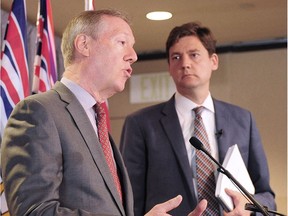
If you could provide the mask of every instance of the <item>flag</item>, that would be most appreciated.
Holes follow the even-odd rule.
[[[108,130],[110,131],[111,127],[110,124],[110,120],[108,106],[108,102],[106,99],[105,103],[102,103],[101,105],[105,111],[106,113],[106,121]],[[94,7],[94,0],[85,0],[85,8],[86,12],[88,10],[92,10],[96,9]]]
[[[35,93],[44,92],[50,89],[58,79],[57,73],[56,54],[55,48],[54,29],[50,0],[39,0],[38,5],[37,30],[37,45],[35,58],[34,63],[34,75],[33,79],[32,92]]]
[[[1,96],[0,103],[1,118],[0,123],[0,131],[2,137],[7,120],[11,113],[15,105],[22,99],[30,94],[29,76],[27,52],[27,42],[26,19],[26,4],[25,0],[14,0],[12,4],[11,10],[9,14],[3,42],[3,46],[1,52],[1,60],[0,83],[0,92]],[[1,192],[1,215],[9,216],[2,179],[2,178],[0,178]]]
[[[11,215],[9,214],[7,205],[4,191],[4,187],[1,176],[0,178],[0,187],[1,195],[0,199],[1,197],[0,204],[1,204],[0,207],[1,207],[0,210],[0,214],[3,216],[7,216]]]
[[[4,128],[7,122],[7,120],[13,109],[16,104],[22,99],[30,94],[29,75],[28,67],[27,50],[27,43],[26,20],[26,4],[25,0],[14,0],[12,4],[11,12],[9,13],[7,25],[6,27],[1,55],[0,87],[1,97],[0,103],[1,115],[1,126],[0,124],[1,135],[2,137]]]

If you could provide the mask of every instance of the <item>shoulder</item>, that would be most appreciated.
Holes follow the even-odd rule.
[[[130,114],[128,115],[131,116],[145,116],[149,115],[148,116],[152,114],[153,113],[158,113],[162,110],[166,103],[166,102],[162,103],[161,103],[149,106],[141,109]]]
[[[230,103],[219,100],[213,98],[214,105],[216,113],[218,111],[224,111],[231,112],[234,113],[232,112],[240,113],[238,112],[245,114],[243,113],[249,114],[251,113],[248,109],[241,107],[238,105],[237,105]]]
[[[56,82],[56,83],[53,87],[53,88],[45,92],[41,93],[34,94],[27,97],[20,101],[19,104],[37,104],[41,105],[45,107],[55,107],[59,106],[59,103],[63,103],[66,104],[70,102],[75,100],[76,98],[73,94],[65,85],[60,82]]]
[[[17,103],[13,110],[14,115],[15,114],[23,114],[44,116],[49,113],[54,113],[59,115],[59,110],[61,110],[66,109],[67,103],[66,101],[61,100],[61,96],[58,93],[58,92],[53,89],[52,89],[45,92],[41,93],[34,94],[27,97]]]
[[[222,119],[229,120],[230,122],[234,122],[238,124],[241,122],[241,124],[252,123],[254,120],[252,113],[247,109],[234,104],[228,103],[226,102],[213,99],[214,102],[215,114],[217,120]]]
[[[52,106],[52,104],[56,105],[54,97],[55,98],[57,97],[55,93],[51,90],[48,91],[43,93],[34,94],[27,97],[22,100],[17,104],[15,108],[20,107],[27,105],[34,106],[44,106],[42,107]]]
[[[155,118],[164,116],[172,114],[176,114],[175,105],[175,100],[173,95],[169,100],[164,102],[149,106],[146,107],[132,113],[127,116],[127,118],[131,118],[129,117],[136,118]]]

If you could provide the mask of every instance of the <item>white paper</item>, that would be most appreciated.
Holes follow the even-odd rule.
[[[229,148],[225,156],[222,166],[231,173],[232,176],[251,194],[255,194],[255,189],[241,155],[237,143]],[[231,189],[235,191],[239,191],[237,188],[227,176],[222,173],[220,173],[217,180],[215,195],[219,200],[220,198],[220,202],[225,205],[224,209],[231,211],[234,209],[233,204],[231,197],[226,194],[225,189],[226,188]]]

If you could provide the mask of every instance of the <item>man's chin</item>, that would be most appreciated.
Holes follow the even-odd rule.
[[[125,88],[125,82],[124,84],[116,86],[115,91],[118,93],[122,92]]]

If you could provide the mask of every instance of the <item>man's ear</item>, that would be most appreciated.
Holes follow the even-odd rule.
[[[89,38],[88,36],[84,34],[79,34],[81,35],[77,35],[74,41],[75,50],[77,50],[77,52],[85,56],[89,56],[89,52],[88,45]]]
[[[218,69],[219,59],[217,54],[215,53],[213,53],[210,58],[212,63],[212,69],[213,71]]]

